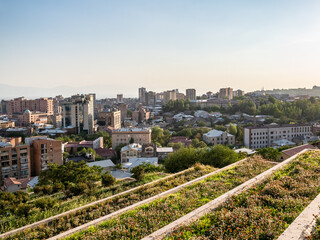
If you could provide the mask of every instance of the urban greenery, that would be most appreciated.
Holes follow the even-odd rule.
[[[240,163],[236,166],[207,178],[204,180],[187,187],[174,194],[152,202],[127,213],[121,215],[111,220],[106,221],[97,227],[92,227],[88,230],[76,234],[66,239],[140,239],[201,206],[248,180],[271,167],[271,163],[256,158]],[[202,167],[198,163],[198,167]]]
[[[160,193],[204,175],[215,170],[211,167],[207,166],[200,169],[192,168],[180,174],[166,178],[148,186],[144,186],[132,192],[118,196],[112,198],[85,208],[70,213],[65,216],[54,219],[46,224],[42,224],[11,236],[6,239],[39,239],[48,238],[78,226],[126,207],[156,195]],[[10,222],[10,224],[5,226],[0,225],[3,233],[13,227],[10,225],[16,223]],[[35,222],[34,219],[25,218],[24,225],[27,223]],[[49,212],[45,218],[54,215]],[[44,214],[46,210],[41,213]]]
[[[168,158],[165,160],[164,165],[166,169],[170,172],[177,172],[188,168],[197,162],[208,165],[220,168],[235,162],[239,160],[239,155],[229,148],[221,145],[218,145],[212,148],[205,148],[197,149],[192,147],[179,149],[177,152],[170,154]]]
[[[297,158],[282,169],[277,171],[270,177],[262,183],[237,196],[234,196],[216,210],[200,219],[200,220],[188,226],[181,227],[169,236],[167,239],[261,239],[276,239],[294,220],[313,199],[319,194],[320,190],[319,174],[320,170],[320,152],[308,152]]]

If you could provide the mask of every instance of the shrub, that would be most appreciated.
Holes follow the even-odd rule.
[[[109,173],[106,173],[102,175],[102,185],[106,187],[111,186],[115,183],[116,179]]]
[[[145,171],[143,166],[138,166],[134,167],[131,171],[133,173],[132,177],[139,181],[142,180],[145,174]]]
[[[41,198],[35,201],[34,204],[37,207],[42,209],[43,210],[52,208],[55,205],[56,201],[56,200],[51,197],[43,197],[45,198]]]
[[[22,216],[27,217],[29,213],[32,208],[32,206],[26,203],[22,203],[18,204],[18,205],[15,211],[15,214],[22,217]]]

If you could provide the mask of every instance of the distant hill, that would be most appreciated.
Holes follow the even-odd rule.
[[[255,91],[256,93],[259,92],[259,93],[263,92],[267,94],[289,94],[289,95],[294,97],[295,96],[303,95],[316,96],[320,96],[320,88],[319,86],[315,86],[311,89],[304,88],[288,89],[277,89],[261,91]]]

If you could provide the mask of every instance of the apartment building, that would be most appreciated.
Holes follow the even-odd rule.
[[[146,88],[142,87],[141,88],[140,87],[138,91],[139,97],[139,102],[143,104],[145,104],[146,100],[145,98],[146,94]]]
[[[28,109],[28,110],[32,111],[45,113],[48,115],[53,115],[54,111],[54,108],[53,99],[47,98],[41,98],[33,100],[29,100],[24,98],[25,97],[20,97],[6,102],[6,111],[9,117],[10,117],[15,113],[24,113],[24,111]]]
[[[233,97],[242,96],[244,96],[244,91],[239,89],[235,91],[233,91]]]
[[[196,100],[196,89],[186,89],[186,99],[192,100]]]
[[[285,139],[290,141],[294,141],[296,139],[300,139],[307,138],[313,135],[312,130],[312,126],[307,124],[301,124],[303,125],[295,124],[280,125],[274,124],[261,126],[253,127],[248,127],[244,128],[244,144],[247,148],[256,149],[272,146],[273,142],[281,139]]]
[[[30,147],[27,145],[21,145],[21,138],[2,138],[0,141],[0,173],[1,187],[4,183],[4,179],[12,177],[17,178],[26,178],[30,177]]]
[[[230,100],[233,99],[233,88],[221,88],[219,92],[219,97],[222,98],[226,98]]]
[[[33,124],[44,124],[48,123],[48,116],[46,113],[42,112],[31,112],[29,109],[25,110],[23,114],[13,114],[13,118],[16,119],[17,119],[17,124],[18,126],[27,127],[32,125]],[[52,116],[54,115],[49,115]]]
[[[144,108],[140,105],[138,109],[138,110],[132,112],[132,120],[136,121],[137,123],[141,123],[147,121],[150,117],[150,112],[149,112]]]
[[[133,139],[135,144],[136,143],[141,144],[150,144],[151,142],[151,129],[149,128],[121,128],[112,131],[112,148],[114,149],[120,144],[129,144],[130,140]]]
[[[123,94],[117,94],[117,103],[123,103]]]
[[[98,117],[97,122],[99,126],[109,126],[113,128],[113,129],[117,129],[121,128],[121,111],[120,111],[117,109],[109,109],[98,113]]]
[[[62,155],[63,151],[62,147],[62,143],[61,141],[52,139],[45,136],[37,137],[39,136],[36,137],[26,138],[25,141],[27,145],[30,145],[31,167],[31,175],[34,176],[39,176],[41,172],[47,168],[49,163],[55,163],[59,165],[63,165],[63,157]]]
[[[93,132],[94,128],[94,94],[89,94],[85,95],[75,95],[65,101],[62,105],[62,123],[63,127],[71,127],[75,128],[75,132],[79,134],[80,132],[84,131],[89,134]]]
[[[126,103],[119,103],[118,106],[117,106],[121,113],[121,121],[125,121],[123,120],[127,118],[128,106]]]
[[[207,144],[211,144],[214,146],[219,144],[220,145],[234,145],[235,143],[235,136],[226,132],[221,131],[217,130],[213,129],[215,130],[212,130],[207,133],[203,134],[203,139]]]
[[[167,104],[170,100],[174,101],[177,100],[177,94],[175,90],[170,90],[172,91],[168,91],[164,92],[163,97],[163,104]]]

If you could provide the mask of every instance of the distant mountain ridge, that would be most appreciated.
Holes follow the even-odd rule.
[[[52,88],[32,87],[26,87],[14,86],[6,84],[0,84],[0,99],[11,99],[23,96],[26,98],[52,97],[54,97],[58,95],[62,95],[66,97],[77,94],[86,93],[96,93],[98,98],[112,97],[116,98],[117,91],[108,86],[102,85],[96,85],[85,87],[81,87],[61,86]]]

